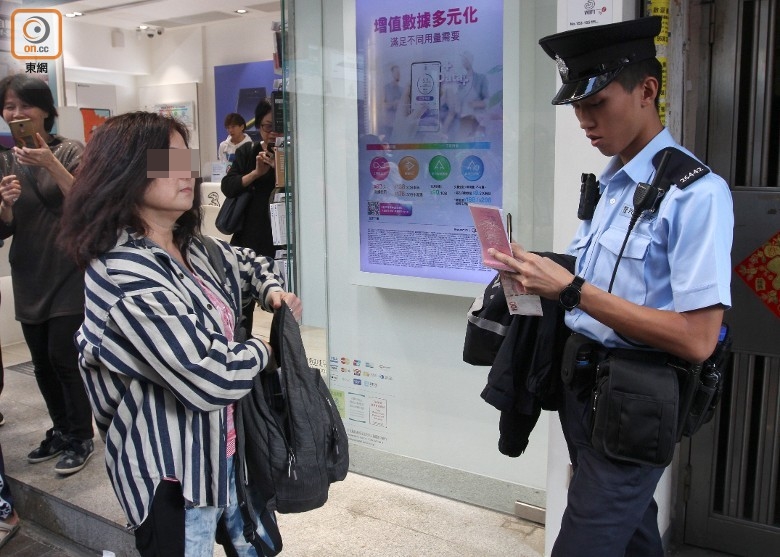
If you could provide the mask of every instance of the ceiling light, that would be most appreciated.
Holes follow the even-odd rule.
[[[84,14],[80,12],[70,12],[70,13],[63,14],[66,16],[64,17],[72,18],[77,17],[85,15]]]
[[[244,14],[248,13],[248,10],[244,9],[238,9],[234,11],[236,12],[235,13],[243,15]]]
[[[143,30],[145,30],[149,28],[149,26],[147,25],[139,25],[138,29]]]

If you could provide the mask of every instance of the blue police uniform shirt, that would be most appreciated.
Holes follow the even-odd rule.
[[[673,185],[663,198],[655,213],[643,212],[631,233],[617,271],[612,293],[636,304],[659,309],[683,312],[719,305],[730,308],[731,252],[734,220],[731,193],[725,181],[712,172],[681,189]],[[602,194],[591,221],[584,221],[566,251],[577,257],[576,273],[595,286],[606,291],[633,212],[633,196],[637,182],[651,183],[654,175],[652,159],[661,149],[671,146],[691,154],[675,142],[668,130],[664,129],[639,153],[623,167],[618,156],[613,158],[599,179]],[[566,324],[573,330],[596,340],[609,347],[631,347],[610,328],[576,308],[565,316]]]

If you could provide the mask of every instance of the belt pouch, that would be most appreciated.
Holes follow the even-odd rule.
[[[678,437],[679,390],[677,372],[656,357],[648,358],[648,353],[638,351],[636,357],[620,357],[612,356],[599,364],[592,400],[593,406],[591,441],[594,448],[614,460],[660,467],[665,467],[671,462]]]
[[[698,431],[703,424],[708,422],[713,416],[715,408],[719,399],[722,387],[722,382],[720,372],[712,366],[708,366],[703,369],[699,375],[691,378],[695,385],[695,389],[691,396],[692,400],[688,411],[684,413],[685,421],[682,430],[682,435],[691,436]]]

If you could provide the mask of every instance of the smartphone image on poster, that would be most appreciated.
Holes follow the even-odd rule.
[[[438,131],[440,126],[439,118],[441,62],[437,61],[427,61],[423,62],[416,62],[411,64],[411,113],[420,115],[418,126],[418,131]]]
[[[15,142],[18,147],[38,148],[37,147],[34,131],[30,119],[22,119],[9,122],[8,124]]]
[[[236,112],[242,116],[246,122],[246,128],[245,132],[256,141],[259,140],[259,134],[254,125],[254,117],[255,109],[259,101],[267,98],[266,87],[253,87],[251,88],[241,88],[238,93],[236,108]]]

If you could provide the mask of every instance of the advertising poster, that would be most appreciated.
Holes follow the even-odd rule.
[[[360,270],[364,272],[486,283],[495,273],[481,265],[480,248],[467,206],[470,202],[502,206],[502,134],[503,130],[502,3],[489,0],[474,0],[467,4],[436,0],[425,2],[402,0],[393,3],[357,0],[357,43],[359,151]]]
[[[191,101],[186,102],[155,104],[151,107],[152,111],[163,116],[170,117],[178,120],[187,127],[191,134],[196,130],[196,118],[195,103]]]
[[[84,126],[84,134],[85,142],[88,142],[95,129],[111,116],[110,111],[111,110],[105,109],[80,108],[81,113]]]

